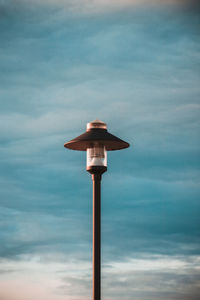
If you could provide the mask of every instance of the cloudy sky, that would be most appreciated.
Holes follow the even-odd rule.
[[[200,9],[197,1],[109,0],[0,0],[0,207],[0,300],[87,300],[92,298],[92,186],[90,175],[85,171],[85,153],[66,150],[63,143],[84,132],[86,123],[97,118],[106,122],[109,131],[130,143],[130,149],[108,153],[108,172],[103,175],[102,188],[102,300],[198,300],[200,292],[200,234],[199,141],[200,53]]]

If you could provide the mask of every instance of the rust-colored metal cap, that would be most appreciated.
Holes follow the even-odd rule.
[[[107,151],[118,150],[119,150],[130,147],[128,143],[113,135],[108,132],[106,123],[103,122],[99,120],[95,120],[87,124],[87,131],[81,135],[64,144],[64,147],[74,150],[85,151],[89,148],[93,147],[94,144],[98,142],[102,145],[104,145]]]
[[[87,123],[87,128],[86,126],[87,131],[91,130],[92,129],[98,129],[96,128],[101,129],[106,129],[107,131],[107,127],[106,123],[103,122],[99,120],[94,120],[94,121]]]

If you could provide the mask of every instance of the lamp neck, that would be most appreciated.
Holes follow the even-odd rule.
[[[87,170],[92,176],[93,181],[94,179],[99,178],[101,181],[101,177],[103,173],[107,171],[107,167],[105,166],[90,166],[86,168],[88,169]]]

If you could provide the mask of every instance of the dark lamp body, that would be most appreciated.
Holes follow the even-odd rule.
[[[98,120],[96,120],[87,124],[87,131],[81,135],[64,144],[64,147],[74,150],[87,151],[87,163],[86,168],[88,172],[92,175],[93,185],[93,300],[101,300],[101,178],[103,173],[107,171],[107,151],[119,150],[130,147],[128,143],[111,134],[107,131],[107,127],[105,123]]]

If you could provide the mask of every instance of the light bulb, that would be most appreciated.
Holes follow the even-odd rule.
[[[102,166],[107,167],[107,152],[104,146],[98,143],[94,143],[94,145],[89,148],[87,148],[87,168],[94,166]]]

